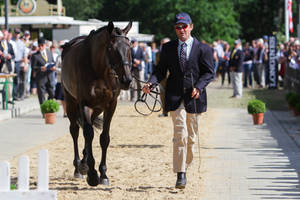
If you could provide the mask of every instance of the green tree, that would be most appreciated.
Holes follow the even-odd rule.
[[[90,18],[95,18],[100,10],[103,9],[103,0],[79,0],[81,1],[75,0],[63,0],[63,5],[65,6],[66,10],[66,15],[69,16],[76,18],[74,19],[86,20]]]
[[[240,33],[240,27],[236,20],[236,14],[233,9],[233,5],[231,1],[217,0],[210,1],[188,0],[163,0],[165,1],[155,0],[150,1],[146,0],[104,0],[103,9],[98,13],[98,18],[104,20],[115,20],[119,21],[128,20],[140,21],[140,30],[144,33],[155,34],[156,40],[159,40],[164,37],[168,37],[175,38],[174,28],[173,27],[174,23],[173,21],[176,13],[183,11],[188,13],[191,15],[195,28],[193,33],[198,39],[210,42],[217,38],[228,40],[233,40],[232,38],[238,37]]]

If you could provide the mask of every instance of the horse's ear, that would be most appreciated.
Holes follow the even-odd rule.
[[[129,22],[129,23],[122,31],[126,36],[127,34],[130,30],[132,26],[132,21]]]
[[[107,29],[109,33],[110,34],[111,34],[114,28],[114,25],[112,21],[109,21],[108,28]]]

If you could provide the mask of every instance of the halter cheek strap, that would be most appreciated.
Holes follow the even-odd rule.
[[[113,70],[117,69],[121,63],[115,64],[111,63],[111,61],[109,58],[109,64]],[[129,42],[129,38],[124,35],[115,35],[111,37],[118,37],[127,39]],[[110,42],[108,42],[107,49],[109,51],[111,51],[113,48]],[[132,64],[127,61],[123,62],[123,61],[122,59],[122,64],[125,65],[129,65],[129,66]],[[124,43],[127,45],[128,45],[129,49],[130,48],[130,44],[128,43]]]

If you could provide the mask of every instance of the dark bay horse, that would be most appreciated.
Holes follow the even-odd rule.
[[[110,21],[108,25],[90,33],[88,36],[81,36],[73,39],[63,47],[62,58],[63,63],[62,72],[62,80],[67,108],[67,113],[70,123],[69,129],[73,139],[74,151],[74,159],[73,164],[75,168],[74,177],[80,177],[87,174],[87,181],[89,185],[94,186],[101,184],[108,185],[109,183],[106,173],[106,155],[110,140],[109,132],[111,120],[117,105],[117,98],[120,93],[120,89],[128,89],[132,78],[130,70],[132,65],[130,46],[129,40],[126,36],[132,25],[131,21],[123,30],[114,27],[113,23]],[[94,135],[94,126],[98,117],[103,111],[103,129],[100,138],[100,143],[102,151],[101,162],[99,168],[100,178],[95,169],[95,162],[92,149],[92,142]],[[82,161],[78,152],[78,139],[80,126],[83,130],[84,140],[85,140]]]

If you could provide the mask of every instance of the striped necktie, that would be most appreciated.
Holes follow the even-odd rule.
[[[1,41],[1,46],[2,46],[4,50],[6,50],[6,46],[5,41]]]
[[[231,58],[232,60],[237,50],[235,49],[234,49],[231,55]]]
[[[49,62],[48,61],[47,55],[45,51],[41,51],[43,52],[41,53],[43,58],[44,58],[45,62]]]
[[[186,43],[182,43],[181,45],[180,54],[180,63],[182,67],[184,70],[185,71],[187,66],[186,65],[187,57],[186,52],[187,48],[187,44]]]

